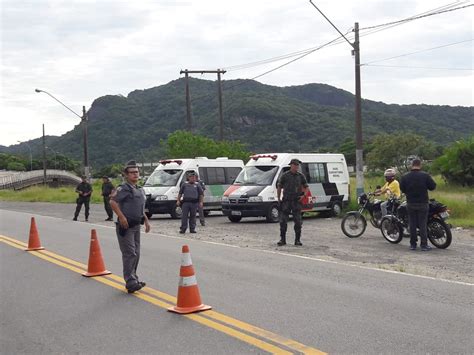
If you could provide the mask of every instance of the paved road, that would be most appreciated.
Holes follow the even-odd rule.
[[[334,262],[311,257],[254,248],[237,247],[215,242],[189,239],[163,234],[159,227],[168,223],[161,220],[154,221],[155,232],[144,237],[139,273],[149,287],[133,296],[124,293],[118,277],[99,282],[81,277],[69,268],[34,254],[24,252],[12,243],[0,243],[1,257],[1,334],[2,350],[6,353],[131,353],[262,353],[266,351],[290,351],[317,349],[328,353],[365,354],[396,353],[471,353],[474,346],[470,336],[474,325],[472,307],[473,285],[460,282],[451,282]],[[117,275],[121,273],[121,260],[113,228],[101,224],[74,222],[64,219],[2,209],[0,213],[0,234],[26,243],[30,216],[35,215],[42,242],[49,253],[82,263],[87,262],[90,228],[97,228],[107,268]],[[170,303],[177,288],[181,246],[185,243],[190,246],[203,301],[213,306],[216,313],[189,318],[167,313],[160,302]],[[210,226],[225,218],[215,217],[208,220]],[[231,316],[229,331],[221,321]],[[211,320],[218,323],[216,327],[209,326]],[[270,228],[265,224],[258,230]]]

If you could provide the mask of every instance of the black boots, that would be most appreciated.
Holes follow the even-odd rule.
[[[277,242],[277,245],[280,246],[286,245],[286,236],[281,236],[281,238],[279,242]]]
[[[297,246],[302,246],[302,244],[300,240],[301,235],[300,233],[296,233],[295,238],[295,243],[293,243]]]

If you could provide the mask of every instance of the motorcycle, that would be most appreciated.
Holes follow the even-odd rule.
[[[442,249],[448,248],[452,241],[452,235],[450,227],[451,226],[444,221],[449,217],[448,207],[433,199],[430,199],[427,226],[427,236],[431,243],[436,247]],[[391,243],[398,243],[405,237],[410,237],[409,232],[408,215],[406,202],[400,203],[395,202],[395,214],[384,216],[381,221],[380,227],[383,237]]]
[[[381,204],[383,202],[374,198],[375,194],[373,193],[363,193],[358,198],[359,211],[351,211],[346,213],[341,222],[341,229],[346,236],[350,238],[356,238],[361,236],[365,232],[367,224],[367,220],[364,214],[368,213],[370,222],[375,228],[379,228],[382,219]]]

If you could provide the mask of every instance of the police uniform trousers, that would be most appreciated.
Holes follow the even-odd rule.
[[[104,207],[109,219],[113,218],[113,211],[110,205],[110,196],[103,196]]]
[[[118,229],[119,225],[117,224],[116,228],[119,245],[122,253],[123,269],[123,274],[127,289],[134,288],[139,281],[138,277],[136,273],[139,261],[140,255],[140,225],[133,226],[128,228],[124,236],[119,235]]]
[[[295,236],[296,240],[300,240],[302,225],[302,213],[301,215],[302,206],[298,199],[283,199],[281,203],[280,218],[280,235],[282,239],[286,237],[287,225],[289,218],[290,212],[293,216]]]
[[[190,231],[195,231],[196,225],[196,213],[198,209],[199,203],[197,202],[183,202],[181,206],[182,208],[181,225],[180,230],[184,232],[187,228],[188,224],[188,219],[189,221],[189,227]]]
[[[78,217],[81,210],[83,203],[85,207],[85,219],[88,219],[89,215],[89,211],[90,197],[78,197],[76,201],[77,205],[76,204],[76,209],[74,214],[74,218],[77,218]]]

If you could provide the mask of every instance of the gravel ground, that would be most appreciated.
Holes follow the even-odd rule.
[[[206,219],[206,226],[202,227],[198,225],[197,234],[179,234],[179,221],[170,219],[169,215],[154,215],[151,220],[153,237],[159,237],[159,234],[228,244],[240,247],[279,252],[362,266],[372,267],[474,284],[473,260],[474,242],[474,230],[468,229],[452,228],[453,241],[450,247],[444,250],[433,248],[431,252],[409,251],[409,240],[405,238],[398,244],[389,244],[382,236],[380,231],[369,224],[364,235],[354,239],[347,238],[340,229],[341,218],[307,217],[303,218],[302,247],[292,245],[294,236],[292,220],[289,224],[287,241],[291,244],[277,248],[276,243],[279,239],[279,225],[266,223],[263,218],[245,218],[239,223],[232,223],[219,212],[213,212]],[[68,204],[10,202],[0,201],[0,209],[19,211],[67,219],[71,219],[76,205]],[[114,225],[111,222],[105,222],[105,212],[101,205],[91,205],[90,224]],[[84,222],[83,211],[78,219]]]

